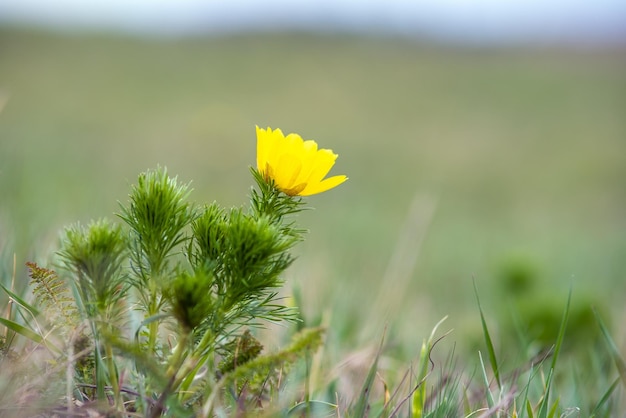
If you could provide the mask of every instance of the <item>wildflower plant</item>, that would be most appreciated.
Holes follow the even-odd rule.
[[[86,403],[96,411],[137,416],[210,416],[217,409],[245,403],[248,395],[260,400],[269,380],[280,384],[276,377],[321,344],[323,330],[319,328],[301,331],[286,350],[265,354],[253,331],[267,322],[295,321],[298,317],[295,308],[286,306],[280,295],[284,271],[295,261],[290,251],[303,238],[304,230],[297,228],[293,216],[303,209],[302,196],[323,192],[345,181],[345,175],[323,180],[337,157],[332,151],[318,148],[314,141],[304,141],[296,134],[283,136],[281,130],[257,129],[258,167],[250,169],[257,186],[250,193],[250,207],[225,208],[216,203],[197,205],[189,203],[190,187],[169,176],[166,169],[160,167],[140,174],[129,195],[128,202],[120,205],[119,222],[102,219],[85,226],[78,224],[65,228],[58,256],[59,273],[30,264],[32,280],[44,308],[66,323],[64,345],[51,352],[55,364],[66,364],[66,408],[70,414]],[[9,318],[4,320],[12,329],[36,342],[45,342],[57,327],[53,322],[47,328],[23,326]],[[23,306],[33,317],[46,315],[24,301]]]

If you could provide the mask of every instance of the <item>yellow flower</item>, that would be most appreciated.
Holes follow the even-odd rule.
[[[323,192],[335,187],[348,179],[344,174],[323,179],[333,166],[338,155],[327,149],[318,149],[317,143],[312,140],[303,140],[299,135],[292,133],[285,137],[280,129],[262,129],[257,126],[257,169],[266,180],[273,180],[277,188],[286,194],[292,196],[307,196]]]

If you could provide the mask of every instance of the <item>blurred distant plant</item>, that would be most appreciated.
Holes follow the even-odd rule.
[[[530,292],[538,285],[538,268],[532,258],[528,255],[512,254],[505,258],[499,267],[498,276],[498,282],[507,296],[512,296],[517,298]]]
[[[505,258],[498,271],[498,285],[503,292],[504,310],[501,316],[507,319],[503,338],[507,338],[526,347],[531,355],[550,346],[557,337],[562,317],[562,308],[555,302],[553,292],[546,291],[546,285],[542,283],[539,264],[528,255],[513,254]],[[568,337],[563,346],[564,354],[572,353],[579,357],[590,356],[589,347],[601,343],[601,333],[592,311],[592,305],[604,315],[609,314],[601,299],[592,292],[587,291],[584,295],[572,299],[569,309],[569,319],[567,327]]]

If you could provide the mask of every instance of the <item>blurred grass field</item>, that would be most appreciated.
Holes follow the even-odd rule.
[[[0,96],[5,105],[0,115],[0,238],[3,283],[9,283],[16,253],[18,282],[26,280],[24,260],[47,261],[56,248],[59,231],[68,224],[114,214],[139,172],[162,165],[194,188],[192,199],[200,204],[216,200],[225,205],[245,205],[252,181],[248,168],[255,160],[255,124],[296,132],[340,154],[333,172],[351,177],[338,189],[307,199],[313,208],[299,219],[310,232],[288,277],[288,287],[296,285],[304,294],[304,312],[312,319],[327,311],[342,345],[353,339],[360,343],[379,339],[386,322],[414,355],[434,324],[446,314],[455,342],[480,329],[472,283],[474,277],[486,308],[506,312],[510,299],[527,286],[531,302],[554,304],[560,313],[570,285],[579,303],[599,305],[619,318],[623,314],[626,262],[626,58],[623,50],[581,50],[562,48],[461,48],[394,39],[296,34],[257,34],[201,39],[137,39],[118,36],[57,34],[4,28],[0,33]]]

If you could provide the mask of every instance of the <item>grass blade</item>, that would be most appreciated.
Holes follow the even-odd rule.
[[[569,316],[572,291],[571,286],[570,288],[566,305],[562,320],[560,326],[559,332],[556,343],[548,376],[545,387],[545,394],[541,402],[538,414],[538,418],[547,418],[548,416],[549,401],[551,386],[555,371],[557,362],[563,341]]]
[[[532,365],[529,371],[528,380],[523,390],[523,394],[521,398],[522,400],[522,406],[519,413],[519,418],[525,418],[523,413],[527,412],[528,408],[524,408],[524,405],[529,406],[530,404],[528,394],[529,396],[529,392],[531,383],[537,372]],[[532,413],[532,409],[529,418],[533,418]]]
[[[557,399],[554,403],[548,414],[548,418],[554,418],[559,404],[559,399]]]
[[[287,416],[294,416],[297,414],[301,415],[307,412],[314,413],[316,417],[317,415],[324,416],[335,415],[338,409],[338,405],[329,402],[317,400],[310,400],[306,402],[300,402],[290,408],[287,412]]]
[[[414,418],[421,418],[425,415],[424,412],[426,405],[426,387],[425,382],[432,369],[434,366],[430,357],[432,349],[437,342],[444,338],[446,334],[435,341],[434,339],[437,331],[440,326],[447,318],[445,315],[434,327],[427,341],[423,342],[420,354],[420,368],[417,381],[416,386],[412,394],[412,399],[410,411],[410,415]]]
[[[423,342],[420,355],[420,370],[417,381],[416,387],[417,389],[413,392],[412,397],[410,415],[413,418],[422,418],[424,415],[424,411],[426,399],[426,387],[423,383],[426,375],[426,370],[425,365],[428,360],[429,355],[429,351],[427,342]]]
[[[526,402],[526,411],[528,414],[529,418],[534,418],[534,415],[532,406],[530,402],[531,401],[527,399]]]
[[[482,375],[482,376],[484,380],[487,399],[487,403],[489,408],[492,408],[495,402],[492,395],[490,387],[489,380],[483,359],[482,355],[479,350],[478,355],[479,353],[479,359],[481,367]]]
[[[600,411],[600,410],[610,397],[619,383],[620,382],[620,378],[618,378],[614,380],[614,381],[602,397],[593,410],[590,416],[592,418],[596,416]]]
[[[475,281],[473,281],[474,289],[475,293],[480,314],[483,331],[484,336],[488,351],[490,363],[499,389],[502,388],[498,366],[494,348],[487,326],[486,322],[480,302],[477,287]]]
[[[44,340],[40,335],[30,329],[23,326],[11,320],[0,317],[0,323],[9,329],[25,337],[34,342],[39,344],[43,344]]]
[[[27,310],[34,316],[39,316],[40,312],[39,310],[32,305],[27,302],[19,296],[10,290],[5,287],[4,285],[0,284],[0,287],[7,293],[10,298],[14,300],[17,304],[21,306]]]
[[[607,343],[608,347],[621,379],[624,386],[626,387],[626,363],[621,355],[619,350],[617,346],[613,340],[608,330],[601,319],[594,307],[593,311],[602,333]]]
[[[369,395],[370,395],[372,386],[376,377],[378,360],[379,360],[383,345],[384,335],[383,335],[373,363],[369,371],[357,402],[350,416],[359,418],[366,417],[369,411]]]

